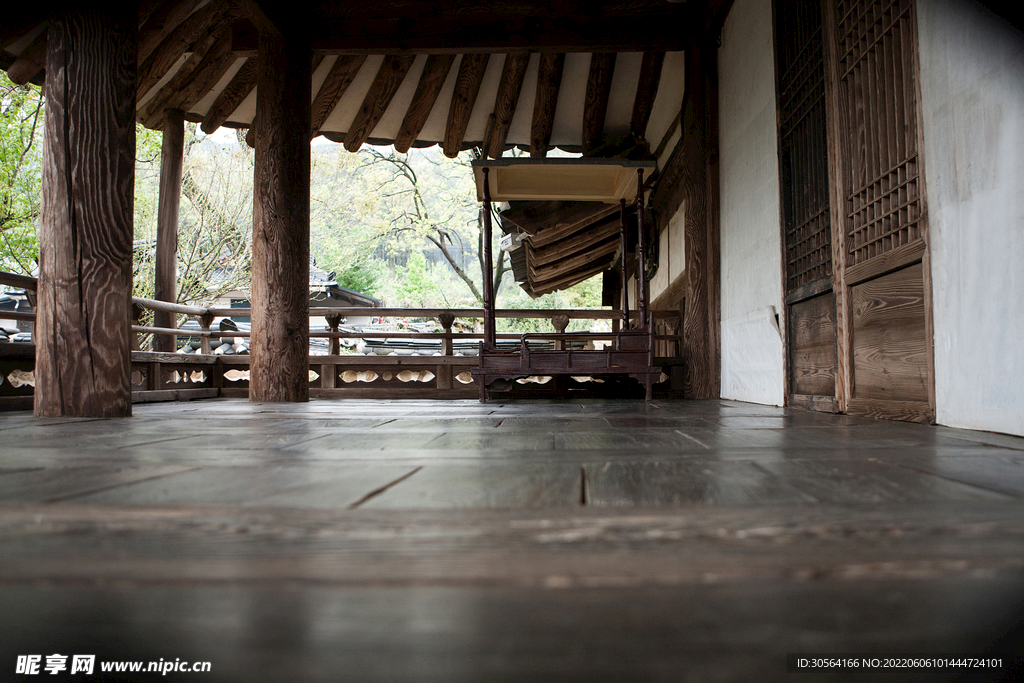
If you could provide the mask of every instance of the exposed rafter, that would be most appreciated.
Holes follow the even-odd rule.
[[[360,148],[382,117],[415,60],[415,55],[392,55],[384,58],[373,83],[368,91],[360,108],[347,133],[344,144],[347,151],[354,152]]]
[[[217,0],[211,2],[191,15],[175,28],[141,64],[138,70],[138,94],[140,98],[145,96],[160,80],[181,56],[191,49],[194,53],[196,43],[204,36],[208,36],[210,31],[224,16],[227,5]]]
[[[536,94],[531,131],[531,157],[539,158],[546,157],[553,127],[555,111],[561,82],[565,58],[565,53],[545,53],[541,55]]]
[[[8,70],[8,78],[17,85],[23,85],[33,80],[45,67],[46,59],[47,31],[44,29],[12,64]]]
[[[141,65],[169,34],[189,16],[198,5],[201,0],[168,0],[157,8],[139,30],[138,47],[138,64]]]
[[[207,68],[215,54],[224,54],[224,33],[209,31],[195,43],[191,57],[186,60],[175,74],[140,111],[137,118],[146,126],[156,129],[162,127],[163,111],[168,108],[181,109],[180,103],[182,100],[181,91],[192,83],[203,69]]]
[[[521,92],[530,57],[529,53],[513,53],[507,54],[495,100],[494,110],[490,117],[482,146],[489,157],[497,158],[502,155],[507,137]]]
[[[251,93],[255,89],[258,73],[257,58],[248,58],[245,63],[236,73],[224,90],[220,93],[203,120],[202,129],[205,133],[210,134],[217,130]]]
[[[591,60],[585,100],[581,139],[584,155],[602,143],[604,127],[616,60],[616,53],[594,53]]]
[[[320,130],[326,120],[333,111],[353,80],[366,59],[364,55],[340,56],[332,66],[326,78],[313,100],[311,112],[311,138],[315,137],[320,134]]]
[[[415,93],[403,120],[399,133],[394,143],[395,149],[401,153],[406,153],[420,133],[438,97],[456,56],[448,53],[428,56]]]
[[[466,54],[462,59],[449,111],[443,144],[444,154],[450,158],[456,157],[461,149],[471,115],[489,60],[489,54]]]
[[[644,138],[649,121],[660,82],[662,69],[665,58],[665,52],[645,52],[643,57],[638,85],[633,110],[631,122],[631,131],[639,138]]]

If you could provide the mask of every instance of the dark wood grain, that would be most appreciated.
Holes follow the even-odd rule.
[[[346,135],[344,146],[350,152],[358,151],[380,121],[415,60],[415,55],[390,55],[385,57],[371,86]]]
[[[648,52],[644,53],[641,65],[641,70],[633,106],[630,129],[638,139],[646,139],[646,131],[660,83],[665,56],[664,52]]]
[[[530,58],[529,53],[511,53],[506,55],[502,73],[495,100],[494,109],[489,120],[487,131],[484,136],[483,147],[489,157],[501,158],[516,107],[518,103]]]
[[[166,100],[165,107],[180,109],[187,112],[211,91],[237,60],[237,56],[231,51],[231,36],[228,27],[222,27],[215,42],[197,66],[190,78],[186,81]]]
[[[206,31],[196,42],[191,54],[168,82],[148,100],[139,112],[137,118],[143,125],[158,127],[162,122],[163,112],[169,108],[182,108],[173,104],[183,88],[184,88],[197,77],[201,69],[208,65],[207,55],[216,49],[221,51],[225,48],[224,34],[213,31]]]
[[[162,140],[155,268],[155,283],[154,296],[159,300],[177,303],[177,262],[178,228],[184,153],[184,119],[182,110],[170,110],[164,113],[164,124]],[[174,353],[176,344],[175,336],[153,335],[153,351]],[[176,314],[164,311],[154,311],[154,327],[176,328]]]
[[[720,335],[719,302],[720,294],[719,223],[717,77],[716,46],[706,43],[694,43],[687,52],[686,69],[687,94],[682,114],[682,138],[663,170],[650,202],[662,222],[667,222],[685,199],[686,209],[684,228],[686,244],[686,305],[683,322],[684,391],[687,397],[717,397],[720,390]]]
[[[531,157],[538,158],[546,157],[552,131],[565,58],[565,53],[556,53],[546,52],[541,54],[539,68],[534,108],[531,127]]]
[[[188,0],[178,1],[170,0],[161,5],[153,12],[139,29],[138,48],[138,65],[141,66],[144,62],[171,32],[181,24],[193,11],[199,3],[199,0]],[[211,4],[217,4],[216,0]]]
[[[582,143],[584,155],[602,144],[603,139],[604,127],[616,60],[616,53],[594,53],[591,58],[585,98],[582,128]]]
[[[264,35],[260,41],[257,116],[261,123],[256,140],[253,232],[251,374],[249,393],[253,401],[308,401],[308,309],[309,221],[311,86],[312,55],[308,43]]]
[[[353,81],[366,59],[365,54],[356,56],[340,56],[332,66],[316,95],[311,106],[311,117],[310,138],[316,137],[320,132],[321,128]]]
[[[446,157],[455,158],[461,150],[470,118],[490,57],[486,54],[465,54],[462,58],[449,110],[442,148]]]
[[[47,31],[43,30],[22,52],[14,62],[7,70],[7,75],[10,80],[17,85],[24,85],[30,82],[44,69],[47,57]]]
[[[226,3],[216,0],[212,0],[208,4],[196,11],[175,28],[146,59],[139,64],[137,76],[138,80],[138,95],[144,97],[170,69],[186,51],[198,52],[205,51],[203,47],[204,37],[209,35],[212,27],[218,25],[226,10]],[[201,59],[201,54],[196,60]]]
[[[851,288],[852,320],[852,341],[854,380],[853,396],[860,399],[902,400],[927,403],[929,374],[927,361],[922,273],[922,266],[918,264]]]
[[[108,417],[131,415],[130,351],[132,338],[129,331],[133,220],[133,197],[135,154],[135,15],[107,7],[78,10],[57,15],[50,22],[47,56],[46,107],[37,322],[35,327],[36,367],[35,415],[40,416],[85,416]]]
[[[454,62],[455,54],[432,54],[427,59],[413,98],[405,115],[394,145],[397,152],[406,153],[418,137],[431,112]]]
[[[836,347],[835,306],[834,296],[830,292],[792,305],[789,309],[789,362],[791,393],[832,397],[835,391]]]
[[[236,73],[228,84],[217,97],[207,113],[201,125],[202,129],[206,134],[210,134],[217,130],[254,90],[257,79],[257,59],[250,57]]]

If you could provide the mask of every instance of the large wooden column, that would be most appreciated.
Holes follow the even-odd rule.
[[[115,9],[115,5],[81,3],[79,8],[52,16],[48,31],[45,90],[46,106],[40,238],[40,269],[36,331],[36,385],[34,403],[36,416],[130,417],[131,413],[130,356],[130,295],[132,255],[137,37],[135,13]]]
[[[312,53],[307,39],[264,30],[259,37],[257,100],[255,143],[255,175],[252,282],[252,317],[250,401],[302,402],[308,400],[308,369],[310,130],[311,71]]]
[[[177,295],[176,280],[176,254],[178,242],[178,225],[183,167],[184,141],[184,112],[176,109],[165,110],[161,157],[155,274],[155,299],[175,303]],[[153,351],[175,352],[175,338],[167,335],[154,335],[153,342]],[[155,310],[154,315],[154,327],[176,328],[175,314]]]

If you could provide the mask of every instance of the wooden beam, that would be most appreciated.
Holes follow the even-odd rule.
[[[159,104],[154,99],[143,109],[151,114],[146,118],[154,124],[158,123],[165,109],[180,109],[187,112],[192,106],[209,92],[237,59],[230,49],[230,33],[220,26],[212,44],[188,75],[174,88],[165,87],[162,91],[167,93],[166,98]],[[184,70],[184,66],[179,72]]]
[[[173,94],[193,77],[198,67],[202,64],[204,56],[213,47],[217,38],[216,34],[207,33],[194,45],[194,52],[182,65],[175,74],[138,112],[137,119],[144,125],[151,128],[158,128],[164,112],[167,108],[166,103]]]
[[[199,4],[199,0],[168,0],[159,7],[139,30],[138,39],[138,65],[142,64],[171,32],[187,18]]]
[[[44,69],[47,56],[47,30],[44,29],[22,53],[14,62],[7,71],[9,80],[17,85],[25,85],[31,81]]]
[[[594,53],[591,60],[585,100],[582,130],[582,146],[584,155],[602,144],[607,109],[616,59],[616,53]]]
[[[23,2],[21,3],[10,3],[11,7],[5,7],[3,20],[0,24],[0,50],[4,50],[10,45],[29,34],[47,19],[46,6]]]
[[[604,2],[589,0],[518,0],[514,2],[480,2],[476,0],[412,0],[399,3],[374,3],[324,2],[314,9],[309,21],[303,26],[312,43],[312,49],[330,54],[430,54],[505,53],[517,51],[579,52],[671,51],[684,49],[693,10],[688,5],[656,0],[619,0]]]
[[[90,4],[52,16],[47,44],[46,108],[40,231],[40,272],[35,333],[36,354],[34,406],[35,416],[125,417],[131,415],[130,354],[131,350],[130,311],[135,153],[136,18],[134,12],[124,12],[112,4]]]
[[[489,60],[489,54],[468,54],[463,56],[452,98],[442,147],[445,155],[450,158],[455,158],[460,151],[472,112]]]
[[[428,57],[416,91],[410,104],[394,144],[396,151],[405,154],[416,140],[432,110],[450,70],[455,58],[454,54],[435,54]]]
[[[256,85],[258,60],[254,58],[249,58],[238,71],[226,87],[218,96],[204,118],[201,127],[206,134],[211,134],[218,129],[252,92]]]
[[[158,10],[163,3],[163,0],[141,0],[138,5],[138,24],[139,28],[145,25],[146,21]]]
[[[188,51],[196,52],[200,50],[200,42],[212,32],[214,28],[221,20],[226,10],[226,4],[218,0],[212,0],[208,4],[191,15],[177,26],[139,66],[137,88],[139,96],[143,96],[158,83],[179,58]]]
[[[546,157],[552,131],[565,58],[565,53],[543,53],[540,59],[537,87],[531,130],[531,157],[538,158]]]
[[[498,158],[502,156],[514,113],[519,100],[530,56],[528,53],[510,53],[506,57],[495,100],[494,110],[490,117],[483,143],[483,147],[487,155],[493,158]]]
[[[414,55],[389,55],[384,58],[373,83],[369,89],[360,108],[346,135],[344,145],[349,152],[357,152],[381,119],[391,102],[416,58]]]
[[[255,147],[252,284],[252,324],[249,397],[254,401],[304,402],[308,400],[309,268],[309,221],[311,98],[312,56],[308,44],[293,34],[290,38],[263,32],[259,42],[257,116],[260,122]]]
[[[176,304],[177,298],[176,274],[178,235],[178,226],[184,154],[184,113],[180,110],[168,110],[164,115],[164,123],[161,156],[155,268],[155,299]],[[174,352],[176,343],[172,335],[153,335],[153,351]],[[154,327],[177,328],[174,313],[156,310],[154,314]]]
[[[665,52],[644,52],[638,85],[634,103],[630,129],[637,138],[644,139],[647,128],[660,82],[665,56]]]
[[[310,140],[320,134],[321,128],[340,100],[356,76],[366,59],[365,55],[340,56],[332,66],[326,78],[316,95],[312,104],[311,116]]]

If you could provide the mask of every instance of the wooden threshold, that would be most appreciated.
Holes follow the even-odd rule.
[[[850,398],[847,403],[847,412],[852,415],[861,415],[880,419],[895,420],[930,424],[934,422],[934,413],[927,402],[921,402],[875,399]]]
[[[835,413],[839,412],[838,400],[833,396],[821,396],[801,394],[790,394],[788,403],[790,407],[796,407],[820,412]]]

